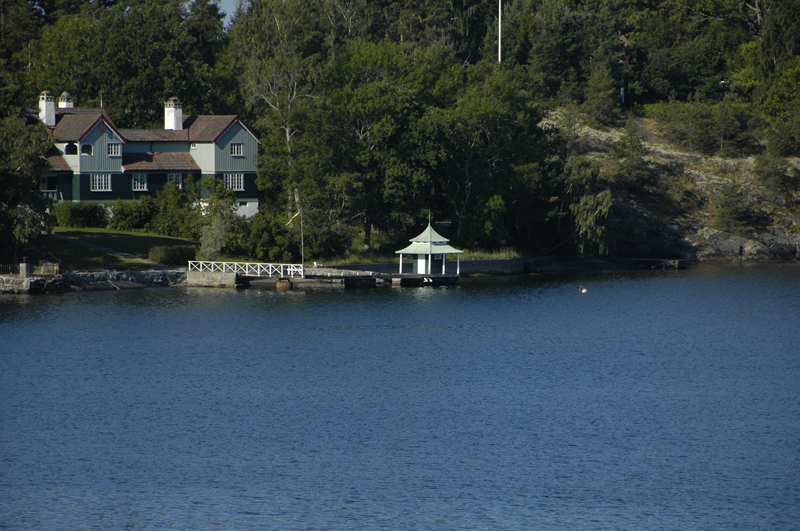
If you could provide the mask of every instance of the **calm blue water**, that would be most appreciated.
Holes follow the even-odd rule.
[[[702,266],[686,271],[598,274],[545,279],[530,277],[466,279],[457,287],[277,293],[205,289],[181,289],[0,297],[0,529],[138,529],[689,530],[800,530],[800,264],[763,266]]]

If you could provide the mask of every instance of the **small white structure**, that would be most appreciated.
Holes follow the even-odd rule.
[[[411,245],[395,253],[400,255],[399,268],[399,273],[402,274],[403,260],[403,254],[413,255],[413,272],[417,274],[437,274],[441,265],[441,274],[445,274],[445,268],[446,254],[456,254],[457,260],[457,268],[456,275],[460,274],[460,255],[463,251],[454,248],[448,244],[449,240],[440,235],[434,230],[429,222],[427,228],[418,236],[409,240]]]

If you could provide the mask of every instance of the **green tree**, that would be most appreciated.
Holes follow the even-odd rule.
[[[88,105],[90,100],[99,96],[103,86],[96,67],[96,59],[101,54],[102,28],[97,21],[85,16],[72,15],[59,18],[56,22],[43,30],[41,39],[32,43],[29,61],[29,68],[25,71],[28,90],[25,97],[33,102],[37,94],[46,88],[57,94],[64,90],[69,92],[78,105]]]
[[[602,62],[597,62],[594,66],[591,74],[586,85],[586,98],[583,108],[584,111],[594,123],[605,125],[612,123],[616,118],[618,111],[618,104],[619,98],[616,83],[612,77],[608,66]]]
[[[747,205],[746,196],[743,189],[738,184],[732,184],[724,187],[717,209],[714,225],[718,230],[737,235],[744,235],[750,229],[751,213]]]
[[[420,147],[425,170],[432,179],[434,193],[432,211],[444,219],[452,219],[456,224],[456,239],[463,245],[491,246],[491,242],[502,238],[486,231],[487,226],[481,218],[486,205],[497,193],[503,197],[509,213],[516,212],[514,196],[525,197],[525,190],[511,188],[526,183],[525,179],[515,181],[516,168],[529,168],[545,159],[546,144],[544,131],[537,125],[541,118],[539,110],[530,104],[529,96],[518,73],[487,61],[470,67],[466,83],[453,103],[443,107],[428,108],[420,122]],[[492,223],[492,230],[498,230],[498,226]]]
[[[220,24],[221,14],[198,8],[199,12],[189,13],[181,0],[142,0],[127,7],[118,5],[100,13],[99,22],[103,31],[100,51],[95,59],[98,79],[102,80],[102,98],[118,126],[125,127],[139,127],[160,126],[163,122],[163,102],[174,96],[184,102],[184,113],[211,112],[218,99],[215,95],[212,80],[213,66],[205,62],[213,55],[220,35],[214,33],[214,17]],[[200,4],[194,3],[189,6],[195,8]],[[99,99],[101,95],[97,94],[93,99]]]
[[[767,188],[780,193],[788,193],[800,189],[800,175],[796,169],[788,165],[784,159],[777,157],[767,155],[755,156],[755,172],[759,179]]]
[[[253,111],[264,119],[264,127],[281,132],[284,139],[288,166],[294,162],[293,140],[301,133],[305,106],[318,97],[317,88],[323,51],[323,34],[320,29],[316,3],[309,0],[254,0],[238,18],[232,30],[232,45],[241,57],[242,73],[240,82],[244,98]]]
[[[351,41],[337,61],[330,79],[340,90],[331,91],[324,107],[325,116],[322,121],[329,124],[323,142],[335,146],[330,177],[347,223],[359,220],[364,229],[364,252],[370,252],[372,226],[385,228],[391,208],[385,200],[387,181],[404,179],[409,175],[403,162],[402,137],[408,130],[409,123],[419,112],[417,100],[421,95],[421,82],[423,77],[410,57],[405,54],[401,46],[388,42],[374,44],[362,41]]]
[[[558,202],[558,207],[550,214],[557,219],[557,229],[554,235],[554,243],[559,247],[564,245],[573,246],[583,255],[607,254],[609,247],[609,235],[606,223],[612,203],[611,191],[603,188],[600,178],[600,167],[598,163],[589,161],[582,157],[572,157],[566,164],[558,180],[558,196],[554,197]]]
[[[212,217],[212,222],[201,228],[200,233],[200,253],[205,260],[215,260],[219,255],[221,251],[226,244],[231,231],[231,223],[222,215],[218,214]]]
[[[24,247],[37,239],[45,232],[49,232],[49,217],[47,210],[51,203],[39,192],[39,179],[49,168],[45,156],[53,146],[42,125],[28,126],[23,118],[10,116],[0,120],[0,260],[7,262],[20,258]]]
[[[155,232],[169,236],[196,239],[198,235],[198,229],[201,224],[202,214],[199,204],[201,196],[198,189],[198,185],[190,178],[183,182],[183,187],[179,187],[174,181],[167,184],[156,196],[157,212],[153,215],[151,226]]]

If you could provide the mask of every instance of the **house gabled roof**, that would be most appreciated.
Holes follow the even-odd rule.
[[[189,132],[185,130],[143,129],[121,129],[120,132],[127,140],[137,142],[147,142],[180,141],[184,142],[189,141]]]
[[[200,168],[189,153],[164,152],[166,153],[124,153],[122,164],[125,172],[144,171],[200,171]]]
[[[56,123],[55,127],[51,128],[54,139],[58,142],[72,142],[81,141],[93,128],[97,123],[102,122],[110,127],[117,137],[124,142],[125,138],[118,130],[105,109],[99,108],[69,108],[65,109],[59,109],[56,115]]]
[[[259,144],[258,138],[252,130],[236,115],[197,115],[195,116],[187,116],[183,123],[184,129],[189,131],[189,140],[193,142],[215,142],[231,127],[237,122],[254,137]]]

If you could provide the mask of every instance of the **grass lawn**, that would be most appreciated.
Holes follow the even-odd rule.
[[[167,237],[155,234],[145,233],[122,232],[104,229],[83,228],[79,229],[58,227],[54,229],[54,234],[72,238],[76,238],[93,244],[133,255],[139,258],[147,259],[150,249],[156,246],[196,245],[191,240]]]
[[[138,270],[149,269],[154,266],[121,257],[113,253],[89,247],[68,239],[54,237],[50,237],[48,241],[25,251],[30,262],[37,263],[46,253],[48,261],[61,260],[63,271],[118,269],[127,269]],[[190,245],[195,243],[187,240],[142,233],[129,233],[100,229],[78,229],[58,227],[54,230],[54,235],[77,239],[141,258],[147,259],[150,248],[156,246]]]

